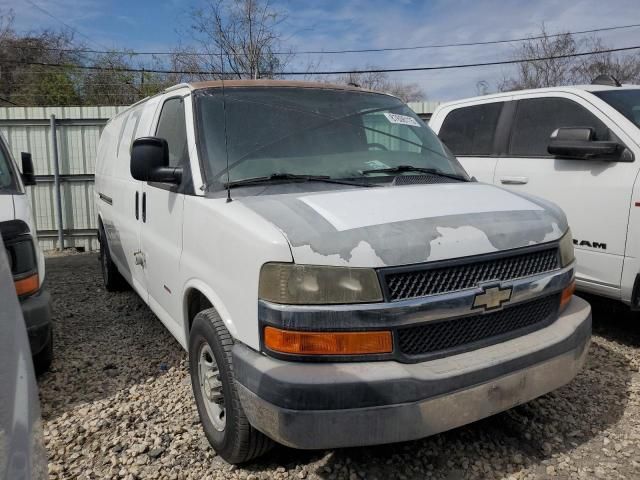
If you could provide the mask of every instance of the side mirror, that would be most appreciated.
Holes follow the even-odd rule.
[[[26,152],[21,152],[22,173],[21,175],[24,186],[32,186],[36,184],[34,172],[34,168],[31,154]]]
[[[181,183],[182,177],[182,167],[169,167],[169,152],[167,140],[156,137],[143,137],[135,140],[132,145],[130,163],[130,173],[135,180],[159,182],[177,184]]]
[[[563,159],[593,160],[608,161],[633,161],[633,155],[628,149],[619,143],[614,141],[600,141],[594,140],[594,132],[592,128],[578,127],[567,127],[565,128],[559,128],[551,134],[550,141],[547,149],[549,153]]]

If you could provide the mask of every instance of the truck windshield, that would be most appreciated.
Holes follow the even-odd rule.
[[[13,169],[6,155],[2,148],[0,148],[0,193],[12,192],[17,189],[15,182]]]
[[[600,98],[617,110],[638,127],[640,127],[640,89],[624,89],[622,90],[610,90],[593,92],[594,95]]]
[[[439,172],[468,179],[467,175],[458,162],[426,124],[398,99],[382,94],[324,88],[280,87],[243,88],[225,88],[224,96],[221,88],[204,89],[196,92],[195,96],[199,151],[209,191],[222,189],[226,183],[259,177],[294,175],[323,176],[334,179],[377,181],[403,174],[420,174],[413,170],[393,168],[410,166]]]

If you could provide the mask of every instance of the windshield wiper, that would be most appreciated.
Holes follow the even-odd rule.
[[[247,186],[255,184],[268,183],[272,181],[277,181],[281,180],[288,181],[301,181],[299,182],[314,181],[357,186],[368,187],[374,186],[376,185],[366,183],[356,182],[345,180],[334,179],[329,176],[321,175],[302,175],[287,173],[274,173],[268,176],[255,177],[232,181],[223,184],[225,188],[232,188],[240,186]]]
[[[376,173],[393,173],[416,172],[445,177],[467,182],[471,181],[460,175],[447,173],[434,168],[429,168],[417,167],[410,165],[400,165],[395,167],[375,169],[365,170],[361,172],[364,175]]]

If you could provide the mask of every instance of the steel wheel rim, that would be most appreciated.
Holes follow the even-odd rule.
[[[203,343],[200,347],[198,353],[198,378],[204,404],[209,418],[214,427],[218,431],[224,431],[226,424],[226,412],[221,377],[214,355],[208,343]]]

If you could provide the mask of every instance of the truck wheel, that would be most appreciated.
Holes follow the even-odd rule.
[[[127,284],[125,280],[120,273],[111,258],[107,239],[102,225],[99,230],[100,258],[101,267],[105,289],[110,292],[121,291],[125,289]]]
[[[50,367],[53,360],[53,332],[51,332],[49,340],[45,345],[40,352],[33,356],[33,361],[35,373],[39,376],[49,370]]]
[[[231,351],[233,344],[233,340],[215,309],[211,308],[196,314],[189,337],[189,359],[191,380],[198,411],[205,434],[218,455],[230,464],[236,464],[246,462],[267,452],[273,445],[273,441],[251,426],[242,408],[235,385]]]

